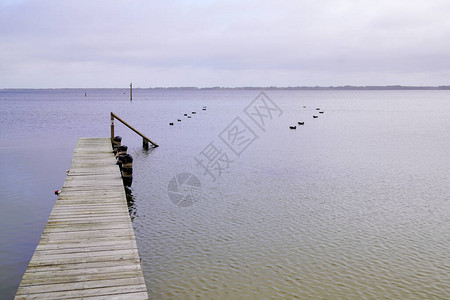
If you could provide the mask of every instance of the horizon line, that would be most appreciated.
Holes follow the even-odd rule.
[[[244,90],[450,90],[450,85],[440,85],[436,86],[422,85],[366,85],[362,86],[350,85],[344,85],[342,86],[252,86],[230,87],[223,87],[219,86],[207,87],[183,86],[152,87],[133,87],[133,89],[137,89],[170,90],[174,89],[179,90],[225,90],[229,89]],[[59,88],[0,88],[0,90],[57,90],[80,89],[124,89],[128,91],[129,87],[89,87],[90,88],[82,87],[67,88],[61,87]]]

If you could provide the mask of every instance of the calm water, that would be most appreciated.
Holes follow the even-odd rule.
[[[123,89],[110,90],[0,90],[0,298],[12,298],[42,233],[56,198],[52,192],[63,185],[78,137],[109,137],[109,112],[114,112],[160,144],[159,148],[147,152],[141,149],[141,139],[122,125],[116,126],[116,134],[121,135],[134,159],[134,180],[129,204],[150,297],[155,299],[218,298],[227,299],[296,298],[447,299],[449,295],[450,265],[450,91],[267,91],[268,95],[282,112],[281,116],[273,110],[272,120],[265,119],[264,132],[243,111],[259,95],[258,91],[179,90],[175,91],[134,90],[132,103]],[[201,183],[202,194],[194,205],[181,208],[170,201],[167,191],[168,184],[174,176],[184,172],[192,173]],[[244,146],[249,137],[253,142],[236,155],[225,143],[236,116],[255,133],[237,141]],[[212,164],[209,175],[194,159],[205,158],[220,157],[221,175]],[[318,119],[312,119],[316,106],[324,110]],[[305,125],[289,130],[298,121],[305,121]],[[182,115],[197,110],[190,120]]]

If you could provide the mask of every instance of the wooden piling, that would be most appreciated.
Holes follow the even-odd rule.
[[[132,101],[132,83],[130,83],[130,101]]]

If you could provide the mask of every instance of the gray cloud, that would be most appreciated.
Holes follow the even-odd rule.
[[[17,1],[10,0],[0,3],[0,88],[15,87],[119,87],[132,81],[139,86],[212,86],[308,85],[423,84],[438,85],[445,84],[449,74],[450,22],[446,14],[450,8],[447,1],[392,0],[372,1],[333,0],[309,1],[138,1]]]

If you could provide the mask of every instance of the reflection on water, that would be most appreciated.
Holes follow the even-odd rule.
[[[136,208],[135,201],[132,190],[130,187],[125,186],[125,190],[127,203],[128,209],[130,216],[132,222],[136,216]]]
[[[135,202],[135,197],[133,194],[133,188],[134,187],[130,186],[131,187],[125,186],[125,190],[127,202],[128,210],[130,215],[131,221],[134,221],[137,215],[137,210]],[[140,158],[145,160],[156,148],[151,147],[147,148],[147,149],[143,147],[144,148],[139,148],[135,149],[136,152]]]
[[[448,173],[450,146],[450,93],[446,91],[271,91],[267,93],[283,112],[281,117],[273,120],[264,132],[255,130],[258,136],[216,181],[211,180],[197,164],[194,158],[213,141],[225,152],[227,146],[220,143],[223,131],[257,95],[258,91],[156,91],[136,90],[132,104],[119,90],[89,91],[89,102],[73,90],[55,95],[49,91],[7,96],[10,102],[0,104],[0,154],[15,162],[2,164],[1,214],[0,274],[3,292],[11,299],[39,239],[55,199],[52,192],[63,184],[77,138],[81,136],[109,136],[109,112],[114,111],[161,146],[155,149],[143,150],[141,138],[118,123],[116,129],[133,158],[133,185],[127,192],[127,202],[135,231],[150,297],[155,299],[216,298],[239,299],[284,298],[407,299],[422,298],[446,299],[450,293],[448,282],[450,271],[450,215]],[[175,205],[168,196],[168,184],[176,175],[189,172],[201,181],[202,194],[194,204],[184,207]],[[317,106],[326,111],[316,119],[311,118]],[[195,110],[197,114],[186,120],[182,114]],[[294,131],[288,128],[299,121],[306,121]],[[42,115],[49,115],[49,119],[41,120]],[[32,149],[23,146],[32,142]]]

